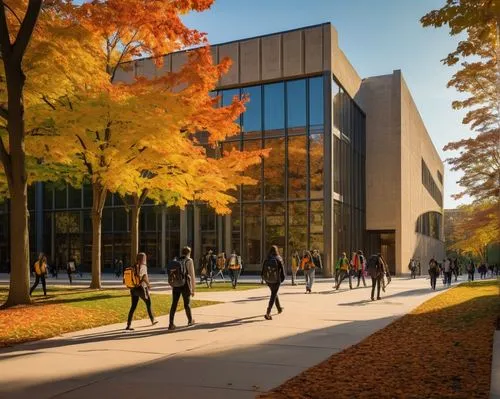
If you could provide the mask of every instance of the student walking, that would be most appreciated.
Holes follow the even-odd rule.
[[[312,259],[312,255],[310,251],[305,251],[301,263],[301,268],[304,272],[305,279],[306,285],[306,289],[305,293],[311,293],[312,287],[315,277],[315,265]]]
[[[439,267],[437,262],[433,257],[429,262],[429,270],[428,270],[430,278],[431,286],[432,290],[436,290],[436,282],[439,275]]]
[[[443,266],[443,270],[444,274],[445,286],[446,284],[449,288],[451,286],[452,266],[451,267],[452,264],[450,258],[446,258],[444,261]]]
[[[279,314],[281,314],[284,309],[279,301],[278,292],[281,284],[285,279],[285,271],[283,265],[283,261],[281,257],[277,246],[273,245],[270,249],[267,257],[263,264],[261,274],[262,280],[266,282],[270,289],[271,293],[270,298],[265,316],[264,316],[266,320],[272,320],[271,311],[275,304]]]
[[[343,252],[342,255],[337,262],[337,265],[339,269],[339,276],[337,284],[335,288],[337,290],[338,290],[341,284],[346,277],[348,277],[349,281],[349,288],[352,289],[352,281],[350,271],[350,265],[345,252]]]
[[[371,255],[367,263],[367,271],[370,276],[372,280],[371,299],[373,302],[375,299],[375,290],[377,291],[377,295],[376,299],[379,300],[381,299],[380,294],[381,287],[384,274],[384,264],[379,253],[375,255]]]
[[[43,290],[45,296],[47,295],[46,290],[46,278],[47,270],[47,260],[46,256],[41,252],[38,258],[34,265],[35,281],[33,285],[30,290],[30,297],[32,293],[41,281]]]
[[[168,330],[174,330],[176,327],[174,323],[175,314],[180,297],[182,296],[184,305],[184,309],[188,320],[188,326],[193,326],[195,322],[192,316],[190,302],[190,298],[194,297],[196,284],[195,278],[194,265],[193,261],[190,256],[191,254],[191,248],[187,246],[182,249],[180,258],[169,263],[167,267],[169,275],[169,283],[172,287],[172,304],[170,310]]]
[[[297,272],[299,269],[301,261],[297,250],[292,254],[291,261],[291,267],[292,281],[292,285],[294,286],[298,284],[296,282]]]
[[[76,272],[76,263],[73,257],[68,262],[66,266],[66,268],[70,285],[72,285],[72,274]]]
[[[139,301],[139,299],[142,299],[146,305],[147,310],[152,326],[158,323],[152,312],[152,306],[150,294],[150,289],[151,287],[147,271],[147,258],[145,253],[138,253],[136,259],[135,265],[130,267],[127,274],[124,273],[124,282],[130,289],[131,301],[131,305],[128,316],[126,330],[134,330],[131,326],[133,316]],[[127,280],[130,277],[133,281],[133,287],[129,284]]]
[[[357,288],[359,287],[360,283],[360,279],[362,279],[364,287],[368,286],[367,285],[365,281],[365,275],[364,277],[366,266],[366,261],[362,251],[358,250],[356,257],[357,258],[356,265],[357,268],[355,269],[357,274]]]
[[[417,269],[416,261],[412,258],[411,260],[410,258],[409,266],[408,266],[411,273],[411,279],[416,279],[416,275]]]
[[[229,272],[233,289],[236,289],[238,279],[241,273],[242,267],[242,263],[241,256],[238,256],[235,250],[233,250],[228,260],[227,265]]]
[[[469,283],[471,281],[474,281],[475,270],[475,266],[472,260],[467,264],[468,279]]]

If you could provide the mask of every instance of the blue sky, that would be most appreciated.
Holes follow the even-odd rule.
[[[361,77],[391,73],[394,69],[401,69],[430,135],[443,160],[452,154],[441,150],[447,142],[471,136],[471,130],[461,122],[464,113],[451,110],[451,101],[459,97],[453,89],[447,89],[446,84],[454,72],[452,68],[444,66],[439,62],[457,45],[458,38],[449,36],[447,27],[438,29],[422,27],[419,22],[420,17],[430,10],[440,8],[446,0],[243,0],[216,0],[211,10],[201,13],[188,15],[183,19],[188,26],[207,33],[210,42],[214,44],[326,22],[331,22],[338,30],[340,46]],[[453,208],[467,200],[455,201],[450,196],[460,190],[456,182],[460,175],[451,171],[445,164],[445,208]]]

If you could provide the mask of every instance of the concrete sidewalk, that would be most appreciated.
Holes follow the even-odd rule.
[[[112,395],[118,398],[140,398],[151,397],[174,398],[253,398],[260,392],[266,391],[349,346],[358,342],[438,293],[430,290],[428,280],[421,278],[413,280],[395,278],[381,301],[369,301],[370,288],[348,290],[345,281],[342,290],[334,291],[330,282],[318,282],[313,288],[313,294],[304,295],[304,286],[284,286],[280,291],[280,299],[286,311],[269,322],[263,318],[269,295],[267,287],[241,292],[215,292],[201,293],[195,298],[225,301],[221,304],[193,309],[197,326],[167,332],[168,319],[161,316],[159,326],[151,327],[147,321],[136,321],[134,332],[125,332],[123,324],[87,330],[0,351],[0,397],[17,398],[98,398]],[[185,314],[177,313],[176,324],[181,326],[186,324]]]

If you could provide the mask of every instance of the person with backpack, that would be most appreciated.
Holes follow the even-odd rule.
[[[349,288],[352,289],[352,281],[350,271],[350,264],[345,252],[343,252],[342,255],[337,262],[337,265],[339,269],[339,274],[338,281],[336,285],[335,289],[338,290],[341,284],[346,277],[348,277],[349,281]]]
[[[285,271],[283,265],[283,261],[281,257],[277,246],[273,245],[270,249],[267,257],[263,264],[261,274],[262,280],[266,282],[270,289],[271,294],[267,310],[265,316],[264,316],[266,320],[272,320],[271,311],[275,304],[279,314],[281,314],[284,309],[279,301],[278,292],[281,284],[285,279]]]
[[[469,283],[470,281],[474,281],[475,270],[475,266],[472,260],[471,259],[467,265],[468,279]]]
[[[357,288],[359,288],[360,282],[361,278],[362,279],[364,287],[366,287],[365,274],[366,265],[366,261],[362,251],[358,249],[357,256],[357,260],[358,258],[357,265]]]
[[[209,289],[212,285],[212,280],[213,272],[215,267],[215,263],[213,260],[212,254],[213,254],[211,250],[208,250],[205,255],[202,256],[200,260],[200,283],[205,282]]]
[[[293,286],[297,285],[296,281],[297,275],[297,271],[298,271],[300,267],[300,263],[301,263],[298,251],[296,251],[292,254],[291,261],[291,266],[292,284]]]
[[[228,260],[227,265],[233,289],[236,289],[238,279],[241,273],[242,267],[242,265],[241,256],[238,256],[235,250],[233,250]]]
[[[431,284],[432,291],[436,289],[436,282],[439,275],[439,266],[436,260],[435,260],[433,256],[429,262],[429,273]]]
[[[412,279],[416,279],[416,277],[417,267],[416,262],[412,257],[409,262],[408,268],[409,268],[411,274],[410,277]]]
[[[301,270],[303,270],[306,284],[306,289],[305,293],[311,293],[313,282],[314,284],[315,272],[315,265],[312,259],[312,255],[310,251],[305,251],[300,266]]]
[[[37,261],[35,262],[33,267],[35,275],[35,281],[33,285],[30,290],[30,297],[32,293],[41,281],[43,290],[45,296],[47,295],[46,288],[46,278],[47,270],[47,260],[46,256],[42,253],[40,253]]]
[[[190,302],[190,298],[194,297],[196,285],[194,267],[194,263],[190,256],[191,254],[191,248],[187,246],[182,249],[181,256],[178,260],[173,260],[167,265],[168,281],[172,288],[172,302],[170,310],[168,331],[174,330],[176,327],[174,323],[175,314],[180,297],[182,296],[185,310],[188,321],[188,326],[193,326],[195,322],[192,316]]]
[[[375,288],[377,291],[377,300],[381,300],[380,293],[381,287],[384,276],[384,264],[382,258],[379,253],[375,255],[371,255],[367,263],[367,271],[370,276],[372,280],[371,299],[373,302],[375,299]]]
[[[223,282],[225,282],[224,273],[224,272],[226,265],[226,257],[224,252],[221,252],[215,257],[215,255],[212,255],[215,259],[215,273],[212,278],[212,280],[216,278],[218,276],[220,276]]]
[[[72,274],[76,272],[76,263],[74,258],[73,257],[67,262],[66,269],[70,285],[72,285]]]
[[[130,289],[131,301],[131,305],[128,316],[126,330],[134,330],[131,326],[133,316],[139,301],[139,299],[142,299],[146,305],[147,310],[152,326],[158,323],[153,314],[150,292],[151,287],[147,271],[147,258],[146,254],[141,252],[137,254],[135,265],[129,267],[124,271],[123,282]]]

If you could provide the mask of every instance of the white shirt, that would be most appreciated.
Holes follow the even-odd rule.
[[[450,262],[447,258],[444,263],[444,271],[446,272],[450,272]]]
[[[148,286],[148,284],[143,280],[143,276],[146,276],[147,278],[147,265],[143,264],[141,266],[140,264],[139,275],[139,276],[141,280],[141,285],[145,288],[149,287]]]

